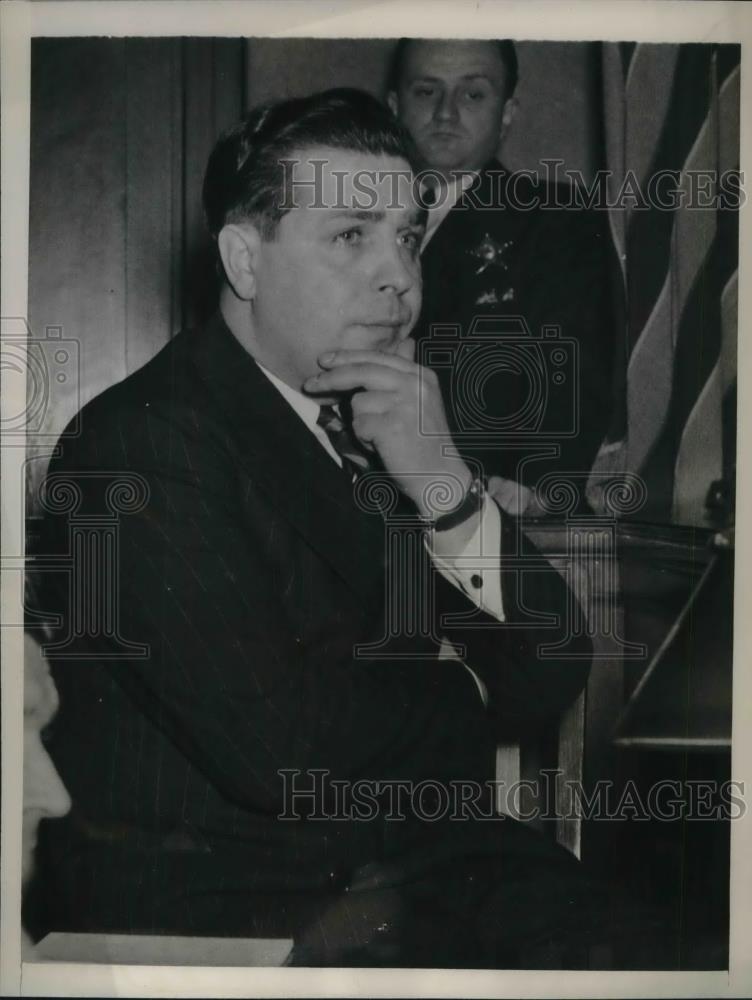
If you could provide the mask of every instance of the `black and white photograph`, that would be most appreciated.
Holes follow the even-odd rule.
[[[2,60],[17,57],[18,70],[3,69],[2,491],[3,991],[12,995],[163,995],[170,970],[176,995],[464,995],[743,996],[752,983],[748,951],[750,754],[744,586],[744,456],[744,265],[749,283],[744,132],[752,8],[747,3],[411,4],[386,4],[8,3]]]

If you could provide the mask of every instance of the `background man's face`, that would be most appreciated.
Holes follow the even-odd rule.
[[[41,740],[41,733],[53,718],[58,706],[57,693],[46,662],[34,640],[25,635],[24,678],[24,734],[23,789],[22,877],[25,884],[32,874],[38,827],[41,819],[65,816],[71,805],[70,798]]]
[[[297,206],[282,216],[275,238],[261,243],[255,268],[256,292],[253,303],[254,356],[296,389],[308,377],[321,371],[317,358],[324,352],[340,348],[391,351],[409,335],[420,309],[420,280],[419,249],[423,232],[421,215],[413,200],[409,163],[401,159],[328,148],[315,148],[296,154],[295,180],[302,183],[292,191]],[[357,193],[357,177],[366,184],[369,194]],[[311,160],[326,161],[317,176]],[[400,185],[394,180],[398,171],[403,175]],[[316,190],[304,184],[316,179]],[[372,172],[383,172],[381,182]]]
[[[503,126],[511,120],[513,105],[506,97],[506,70],[495,42],[455,41],[417,41],[408,45],[398,90],[389,95],[390,106],[411,133],[424,166],[446,173],[455,170],[478,170],[487,164],[497,151]]]

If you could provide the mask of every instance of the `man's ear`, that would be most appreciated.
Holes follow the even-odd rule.
[[[386,100],[390,110],[395,117],[399,117],[398,110],[399,104],[396,92],[394,90],[390,90],[387,94]]]
[[[516,98],[512,97],[505,102],[503,109],[501,125],[499,137],[500,141],[504,138],[517,113],[518,105]]]
[[[250,301],[256,296],[256,271],[261,240],[259,230],[250,223],[224,225],[217,238],[218,248],[227,280],[235,293],[241,300]]]

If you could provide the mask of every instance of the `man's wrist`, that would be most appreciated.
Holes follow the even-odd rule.
[[[468,468],[464,467],[456,474],[451,474],[445,479],[436,479],[424,492],[418,505],[420,517],[428,528],[439,532],[449,530],[461,524],[479,511],[482,506],[486,491],[484,479],[474,477]]]
[[[484,479],[480,477],[475,477],[470,482],[460,503],[453,509],[441,514],[434,519],[432,526],[435,531],[442,532],[450,530],[457,527],[479,512],[482,507],[486,492]]]

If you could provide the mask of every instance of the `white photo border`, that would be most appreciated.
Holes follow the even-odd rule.
[[[429,0],[383,0],[376,2],[301,0],[161,0],[58,2],[10,1],[0,6],[2,159],[2,318],[27,316],[28,276],[30,42],[34,36],[153,36],[386,37],[393,34],[456,37],[511,37],[522,40],[623,40],[653,42],[741,42],[741,170],[752,178],[752,4],[666,0],[526,0],[456,0],[442,5]],[[731,916],[729,972],[537,972],[440,970],[227,969],[20,963],[22,691],[23,629],[0,628],[2,660],[2,863],[0,994],[35,996],[323,996],[612,997],[749,996],[752,989],[752,899],[752,817],[748,814],[731,824]],[[746,669],[752,616],[744,614],[743,596],[752,591],[752,526],[742,520],[736,528],[733,743],[731,777],[752,789],[752,673]],[[740,214],[738,457],[737,509],[752,509],[751,451],[744,429],[752,424],[752,399],[746,375],[752,370],[752,337],[742,335],[752,314],[752,210],[748,202]],[[1,448],[2,560],[23,554],[23,448]],[[2,622],[22,620],[22,574],[3,570],[1,606]],[[20,412],[4,371],[0,396],[4,412]]]

